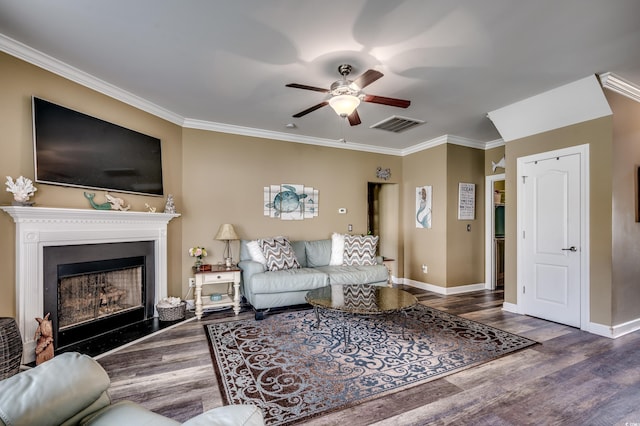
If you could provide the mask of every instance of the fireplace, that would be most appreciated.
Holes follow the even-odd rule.
[[[44,281],[44,313],[49,312],[53,327],[55,348],[58,349],[152,317],[154,312],[154,241],[99,244],[52,246],[44,247],[43,277]]]
[[[102,246],[102,250],[114,243],[147,242],[153,245],[153,265],[146,265],[143,274],[147,281],[144,293],[144,304],[145,315],[154,315],[154,307],[158,300],[167,297],[167,227],[169,222],[180,214],[120,211],[11,206],[0,206],[0,210],[4,211],[12,217],[16,226],[16,264],[15,277],[16,299],[16,318],[24,344],[23,363],[35,361],[35,333],[37,326],[36,317],[42,317],[46,314],[44,296],[44,253],[50,246]],[[87,258],[69,262],[63,260],[62,264],[90,262],[104,260],[103,258],[91,259]],[[147,255],[131,254],[122,255],[117,250],[110,258],[115,259]]]

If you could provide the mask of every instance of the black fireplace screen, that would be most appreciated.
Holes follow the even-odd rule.
[[[56,350],[153,317],[154,311],[155,286],[154,261],[155,249],[153,241],[138,241],[111,243],[58,246],[44,246],[43,276],[44,280],[44,313],[50,313],[54,334],[54,343]]]
[[[89,321],[95,320],[116,313],[137,308],[142,306],[143,267],[139,266],[133,268],[104,272],[83,274],[81,275],[61,278],[58,288],[58,326],[60,330]]]

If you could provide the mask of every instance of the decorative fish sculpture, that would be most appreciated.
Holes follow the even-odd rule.
[[[111,210],[111,205],[109,202],[101,203],[103,204],[98,204],[94,201],[95,193],[91,193],[85,192],[84,193],[85,198],[87,198],[92,207],[97,210]]]
[[[492,171],[495,172],[496,168],[498,168],[499,167],[504,169],[505,167],[505,158],[504,156],[496,163],[492,161]]]

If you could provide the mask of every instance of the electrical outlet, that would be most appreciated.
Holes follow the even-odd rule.
[[[348,224],[348,232],[352,232],[353,230],[353,226],[352,224]]]
[[[189,287],[195,287],[195,278],[189,278],[188,283],[189,281]]]
[[[427,272],[428,274],[428,266],[425,264],[423,264],[422,267],[422,272],[426,274]]]

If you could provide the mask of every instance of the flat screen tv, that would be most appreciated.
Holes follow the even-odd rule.
[[[161,140],[64,107],[33,96],[33,125],[35,168],[35,181],[41,183],[148,195],[163,196],[161,147]]]

